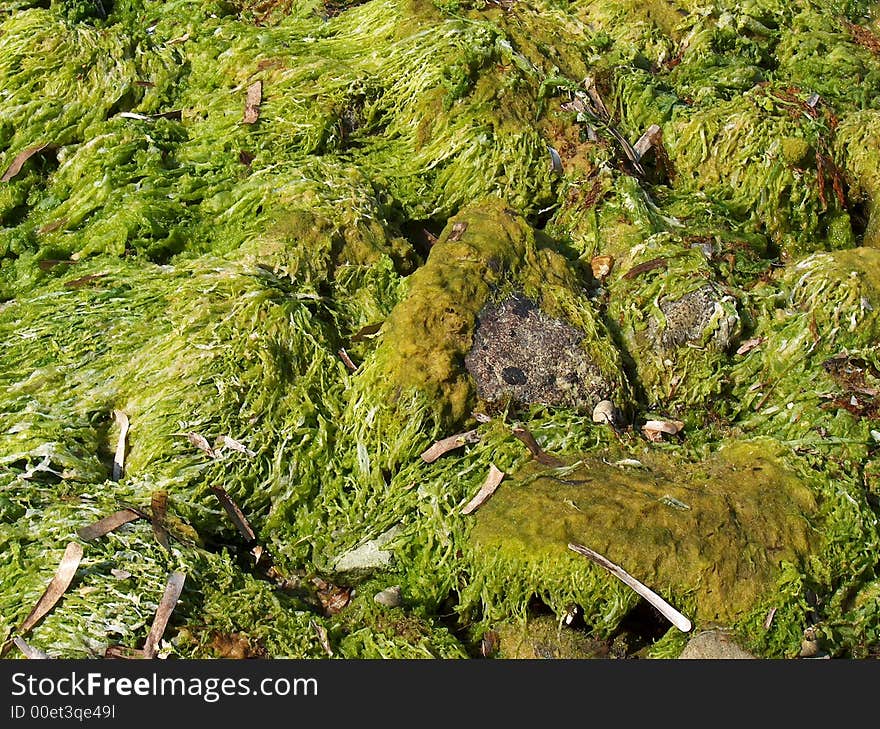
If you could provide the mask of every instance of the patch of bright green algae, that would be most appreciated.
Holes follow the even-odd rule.
[[[615,625],[638,598],[616,583],[616,578],[567,549],[570,542],[586,545],[616,563],[701,623],[731,624],[757,604],[772,601],[783,563],[799,566],[819,545],[821,538],[814,523],[817,512],[814,493],[767,450],[769,443],[730,443],[711,458],[689,467],[663,455],[650,455],[640,467],[610,464],[588,457],[557,473],[530,466],[514,474],[478,512],[472,538],[488,583],[506,575],[504,594],[481,596],[500,611],[507,600],[514,603],[521,590],[570,595],[577,604],[586,606],[585,622],[605,630]]]
[[[117,2],[106,19],[89,3],[22,1],[0,9],[0,174],[22,151],[41,147],[0,190],[0,634],[8,633],[30,610],[75,531],[126,503],[145,504],[156,489],[167,489],[176,530],[170,553],[158,548],[147,523],[131,524],[90,545],[70,593],[28,639],[57,656],[101,655],[107,644],[141,645],[168,572],[182,568],[189,577],[162,650],[188,656],[214,655],[239,639],[262,656],[324,657],[318,625],[338,657],[461,657],[475,654],[438,617],[455,613],[469,630],[525,614],[535,594],[560,615],[580,603],[599,634],[613,634],[637,599],[629,589],[564,547],[575,539],[608,555],[701,623],[728,621],[758,655],[795,655],[808,626],[837,654],[865,655],[877,645],[877,439],[876,270],[878,26],[869,3],[753,2],[497,3],[375,0],[350,7],[318,3]],[[436,439],[474,425],[475,387],[463,367],[481,310],[518,291],[585,334],[582,346],[631,412],[633,429],[617,433],[568,408],[512,407],[477,428],[480,439],[428,465],[418,455]],[[209,488],[218,484],[237,500],[293,585],[316,574],[361,587],[347,614],[324,615],[304,591],[270,583],[250,571],[247,553]],[[389,534],[388,561],[362,575],[333,571],[353,549]],[[679,438],[647,446],[637,433],[641,418],[655,411],[687,421]],[[633,173],[613,129],[633,143],[653,123],[661,128],[663,146],[643,158],[645,174]],[[555,472],[537,469],[511,426],[526,425],[544,449],[578,462]],[[509,475],[477,515],[461,515],[492,462]],[[115,408],[131,418],[123,479],[109,480],[118,431]],[[389,613],[370,603],[370,589],[400,583],[407,601]],[[235,438],[254,454],[227,450],[213,458],[186,438]],[[587,98],[585,79],[601,94],[611,118],[602,121],[569,105]],[[242,123],[247,88],[262,83],[259,121]],[[612,273],[598,281],[589,272],[595,255],[613,256]],[[657,655],[675,654],[681,639],[672,631],[655,645]],[[609,465],[623,458],[641,459],[647,470]]]

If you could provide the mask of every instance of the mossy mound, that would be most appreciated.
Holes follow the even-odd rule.
[[[539,241],[526,221],[501,199],[479,201],[451,218],[423,266],[410,277],[406,297],[396,306],[383,327],[383,340],[376,357],[382,361],[382,377],[394,388],[416,388],[426,394],[450,427],[469,413],[474,404],[474,384],[465,362],[470,356],[473,370],[505,369],[505,354],[498,355],[498,362],[475,362],[474,337],[486,304],[502,305],[512,297],[523,296],[535,304],[542,316],[557,319],[559,326],[567,326],[575,336],[569,345],[580,348],[591,372],[584,374],[595,383],[577,402],[566,402],[585,409],[611,396],[626,400],[627,386],[619,356],[569,263],[550,247],[551,241]],[[529,359],[528,343],[512,337],[507,358],[511,369]],[[500,388],[483,385],[483,392],[500,399]],[[546,359],[560,359],[563,354],[546,351]],[[545,332],[555,326],[548,318]],[[517,379],[507,385],[527,384]]]
[[[584,544],[606,556],[674,603],[688,608],[699,623],[729,623],[756,605],[772,601],[784,562],[799,566],[821,542],[815,519],[817,513],[814,493],[758,443],[729,444],[709,460],[689,467],[655,455],[645,459],[642,467],[610,465],[590,457],[559,474],[530,467],[515,474],[478,513],[472,537],[477,557],[493,574],[508,573],[507,598],[529,583],[539,592],[559,593],[561,584],[585,608],[588,625],[613,625],[634,604],[635,596],[614,585],[615,578],[595,566],[578,564],[583,560],[566,549],[569,542]]]

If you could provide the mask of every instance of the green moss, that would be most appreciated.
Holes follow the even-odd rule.
[[[757,443],[730,444],[710,461],[691,467],[655,456],[644,458],[646,471],[610,466],[591,458],[560,475],[528,469],[517,474],[478,513],[473,539],[476,560],[497,575],[500,569],[515,576],[512,583],[534,579],[533,590],[577,595],[589,626],[613,625],[635,601],[614,585],[614,578],[566,549],[569,542],[582,543],[608,557],[676,605],[689,611],[696,623],[735,621],[743,611],[773,595],[782,562],[800,563],[819,545],[812,521],[816,511],[814,494]],[[505,600],[510,600],[518,593],[510,588]],[[618,593],[616,601],[610,606],[608,595]]]

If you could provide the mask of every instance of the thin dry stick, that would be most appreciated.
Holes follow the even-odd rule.
[[[19,649],[24,656],[29,659],[41,659],[43,660],[51,658],[49,655],[29,645],[23,638],[17,636],[13,638],[13,642]]]
[[[131,509],[123,509],[112,514],[94,523],[82,528],[77,531],[78,536],[85,541],[90,541],[105,535],[125,524],[143,517]]]
[[[329,642],[328,634],[325,628],[317,623],[313,620],[310,620],[310,624],[316,634],[323,649],[329,657],[333,657],[333,652]]]
[[[44,592],[30,613],[24,620],[16,632],[22,636],[28,633],[54,606],[66,591],[72,581],[83,555],[83,548],[78,542],[69,542],[55,574]],[[10,639],[0,651],[0,657],[4,656],[14,644]]]
[[[249,543],[256,541],[256,534],[241,510],[222,487],[211,487],[211,491],[213,492],[236,527],[243,538]]]
[[[472,513],[484,503],[494,493],[506,474],[497,468],[494,463],[490,465],[490,470],[485,481],[479,491],[470,502],[463,507],[462,514],[468,515]]]
[[[446,453],[470,443],[474,443],[478,441],[479,437],[476,430],[473,430],[447,437],[436,442],[421,454],[421,459],[427,463],[432,463]]]
[[[523,426],[517,426],[512,428],[513,435],[523,443],[537,461],[545,465],[555,468],[565,465],[564,462],[547,453],[542,449],[533,435],[528,429]]]
[[[173,572],[169,578],[144,646],[143,651],[144,657],[149,659],[154,658],[157,652],[159,642],[164,634],[167,624],[181,594],[186,576],[183,572]]]
[[[676,627],[683,632],[689,632],[692,627],[691,621],[649,588],[637,580],[623,569],[598,553],[580,544],[569,543],[568,548],[590,559],[606,569],[641,596],[657,609]]]
[[[124,472],[124,465],[126,446],[126,440],[129,428],[129,419],[125,413],[120,410],[114,410],[114,416],[120,427],[120,432],[114,457],[111,477],[113,481],[119,481]]]

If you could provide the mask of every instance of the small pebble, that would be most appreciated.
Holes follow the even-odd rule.
[[[615,424],[617,417],[617,413],[614,404],[609,400],[602,400],[593,408],[592,418],[593,422],[602,423]]]
[[[374,597],[375,602],[385,607],[392,608],[400,606],[402,601],[401,590],[400,586],[393,586],[377,593]]]

